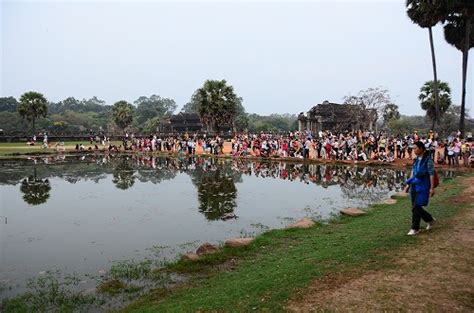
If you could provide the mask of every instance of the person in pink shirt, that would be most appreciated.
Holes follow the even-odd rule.
[[[459,166],[459,158],[461,150],[461,146],[462,146],[461,142],[456,138],[455,140],[454,138],[453,144],[454,160],[454,164],[457,166]]]

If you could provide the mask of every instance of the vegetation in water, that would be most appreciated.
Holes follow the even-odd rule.
[[[1,312],[68,312],[80,310],[85,310],[90,306],[100,304],[100,300],[94,296],[77,293],[73,289],[79,282],[79,278],[75,275],[63,275],[58,271],[53,272],[47,271],[46,273],[36,278],[30,280],[27,285],[28,291],[23,295],[10,299],[4,300],[1,307]]]

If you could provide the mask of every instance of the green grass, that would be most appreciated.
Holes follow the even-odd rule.
[[[302,230],[274,230],[259,236],[251,246],[239,249],[224,249],[195,263],[180,261],[169,265],[167,270],[192,273],[192,278],[188,284],[173,291],[158,289],[121,311],[125,312],[185,312],[201,310],[208,311],[246,311],[255,310],[284,311],[285,302],[298,290],[307,286],[315,279],[331,273],[336,273],[363,268],[377,269],[392,266],[390,259],[394,254],[394,250],[402,246],[414,244],[420,239],[405,235],[410,226],[411,215],[409,198],[403,198],[393,205],[374,205],[367,215],[355,218],[342,217],[326,225],[318,225],[310,229]],[[428,209],[436,217],[441,220],[451,217],[461,208],[461,204],[450,201],[464,189],[459,178],[445,183],[433,199]],[[214,266],[232,258],[236,258],[239,262],[234,271],[217,271]]]
[[[41,148],[42,142],[37,142],[36,146],[27,146],[25,142],[21,143],[18,142],[14,143],[0,143],[0,156],[18,155],[25,154],[41,154],[56,153],[56,150],[54,146],[57,142],[50,142],[50,148],[45,149]],[[65,141],[65,147],[67,152],[75,151],[75,145],[82,143],[87,150],[90,146],[93,150],[95,143],[95,141],[91,146],[90,141]],[[120,145],[122,143],[119,141],[112,141],[111,143],[116,145]],[[98,144],[99,148],[102,149],[102,145]]]

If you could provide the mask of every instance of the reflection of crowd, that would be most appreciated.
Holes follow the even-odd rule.
[[[71,183],[76,183],[81,180],[91,180],[95,182],[107,178],[107,173],[112,174],[112,181],[118,189],[127,189],[133,187],[136,180],[157,184],[175,178],[178,173],[188,174],[197,188],[203,204],[202,211],[214,216],[216,210],[224,214],[229,212],[222,209],[222,202],[231,200],[230,195],[235,198],[237,190],[233,184],[241,181],[243,176],[251,176],[261,179],[279,179],[308,184],[315,184],[327,188],[334,185],[340,186],[343,194],[349,198],[365,200],[369,199],[373,200],[380,196],[385,195],[387,190],[401,190],[407,174],[405,169],[394,169],[382,167],[369,167],[338,165],[325,163],[320,164],[316,163],[283,161],[271,161],[260,159],[251,161],[241,158],[228,159],[224,158],[209,158],[198,156],[172,157],[168,156],[155,156],[147,154],[117,155],[111,154],[94,154],[75,157],[55,156],[34,159],[35,164],[43,163],[49,165],[73,162],[78,165],[65,170],[61,167],[48,167],[49,177],[61,177]],[[446,176],[446,172],[442,171],[440,175]],[[210,206],[220,209],[210,209]]]
[[[313,183],[326,186],[337,184],[343,184],[349,181],[359,184],[364,184],[370,186],[377,186],[379,180],[384,180],[390,190],[395,189],[399,189],[405,178],[405,172],[401,170],[383,168],[355,167],[339,166],[326,164],[299,163],[280,161],[271,162],[267,161],[255,161],[251,162],[243,159],[234,159],[230,160],[211,158],[205,158],[197,156],[180,158],[162,157],[158,157],[147,155],[132,155],[127,161],[132,169],[148,168],[159,170],[165,170],[176,172],[188,172],[191,176],[194,171],[198,170],[203,173],[224,170],[235,175],[241,174],[263,178],[276,178],[284,180],[305,182],[306,184]],[[103,164],[123,160],[123,157],[118,156],[114,157],[106,156],[102,159],[97,161]]]
[[[399,189],[404,180],[405,174],[404,170],[398,170],[382,168],[354,167],[339,166],[324,164],[310,164],[286,162],[247,162],[240,160],[234,160],[232,163],[232,168],[247,175],[265,178],[277,178],[285,180],[303,182],[307,184],[314,183],[325,187],[336,184],[345,184],[349,182],[371,186],[377,186],[379,180],[384,180],[390,190],[395,189]]]

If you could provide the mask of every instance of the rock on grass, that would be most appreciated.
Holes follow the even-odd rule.
[[[214,253],[218,251],[218,247],[207,242],[203,244],[196,250],[196,254],[199,256]]]
[[[352,216],[358,216],[366,214],[367,213],[357,208],[347,208],[340,211],[340,212],[345,215]]]
[[[304,218],[294,223],[287,226],[287,228],[301,228],[306,229],[304,228],[309,228],[315,225],[315,222],[312,220],[308,218]]]
[[[187,253],[181,256],[181,260],[186,261],[197,261],[199,259],[199,255],[198,255],[195,253]]]
[[[232,238],[225,241],[225,246],[230,247],[237,247],[246,246],[250,244],[255,238],[251,237],[248,237],[244,238]]]

